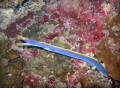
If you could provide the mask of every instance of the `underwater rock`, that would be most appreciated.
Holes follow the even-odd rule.
[[[31,72],[42,77],[48,77],[52,76],[57,78],[58,79],[62,81],[66,81],[65,80],[67,77],[68,72],[69,74],[73,74],[74,72],[73,67],[70,63],[71,58],[61,55],[52,53],[50,52],[44,51],[46,50],[39,49],[37,56],[30,59],[29,61],[25,60],[27,64],[27,66],[26,66],[27,68],[24,68],[24,71],[28,73],[28,70],[30,74]],[[62,44],[62,47],[70,48],[70,45],[58,38],[56,38],[54,43],[61,46]],[[29,69],[32,68],[31,70]]]
[[[10,40],[0,40],[0,58],[4,57],[3,56],[7,51],[8,50],[9,50],[12,43]]]
[[[28,38],[34,39],[68,49],[94,57],[95,55],[95,47],[97,43],[98,42],[104,37],[101,26],[106,15],[113,11],[114,11],[114,6],[111,0],[108,2],[104,0],[59,0],[44,0],[45,2],[49,1],[52,3],[48,3],[47,2],[46,7],[44,2],[40,2],[34,3],[27,5],[19,10],[18,13],[14,14],[8,19],[1,23],[0,28],[4,33],[7,38],[10,38],[14,43],[19,42],[21,42],[16,39],[17,35],[21,35]],[[23,87],[28,87],[35,88],[39,87],[44,88],[52,87],[52,88],[61,86],[66,88],[87,87],[109,87],[111,86],[113,82],[109,79],[107,75],[102,74],[96,67],[90,64],[80,60],[78,60],[61,55],[54,53],[49,52],[37,47],[17,47],[17,50],[21,51],[20,56],[25,61],[24,66],[25,66],[23,72],[22,71],[22,76],[24,80],[23,83]],[[4,66],[7,66],[11,69],[6,71],[8,72],[12,72],[7,76],[11,76],[17,72],[20,74],[20,70],[14,69],[13,65],[14,66],[21,69],[22,66],[19,67],[18,62],[16,62],[18,60],[19,56],[15,54],[14,58],[8,58],[9,54],[9,53],[18,54],[13,50],[8,50],[10,51],[6,54],[2,54],[2,59],[4,61],[1,61]],[[108,42],[109,48],[113,45],[110,43],[114,43],[114,39],[110,37]],[[16,81],[11,80],[11,84],[10,85]],[[15,50],[17,45],[15,47],[13,43],[13,45],[12,45]],[[119,43],[115,45],[119,46]],[[20,82],[19,79],[16,82]],[[40,7],[45,6],[42,8]],[[14,62],[15,62],[16,63],[12,64]],[[114,27],[117,28],[117,26]]]
[[[5,40],[7,40],[7,36],[4,36],[6,35],[2,32],[0,32],[0,41]]]
[[[30,5],[26,3],[29,2],[27,3],[38,2],[43,2],[43,0],[0,0],[0,7],[6,8],[14,6],[18,7],[16,6],[21,5],[19,6],[24,5],[22,6]],[[21,8],[21,7],[20,6],[20,8]]]
[[[21,88],[22,86],[23,79],[21,75],[21,71],[22,72],[21,70],[23,69],[23,60],[24,59],[20,58],[19,53],[17,50],[10,49],[10,47],[12,44],[10,40],[3,40],[1,41],[0,42],[0,87],[3,88],[9,88],[14,87]]]
[[[39,11],[37,13],[33,13],[33,17],[30,19],[22,21],[20,21],[18,25],[21,24],[25,28],[23,32],[22,33],[23,36],[34,39],[51,44],[62,47],[70,49],[74,51],[88,55],[94,57],[96,44],[102,39],[104,35],[102,32],[102,23],[107,14],[108,14],[114,10],[114,7],[111,1],[109,4],[103,0],[99,1],[99,0],[92,1],[94,0],[75,0],[77,1],[70,0],[65,1],[65,3],[64,0],[57,3],[47,4],[46,9],[47,10],[43,12]],[[57,85],[57,83],[61,82],[66,86],[69,88],[78,86],[83,85],[81,86],[86,87],[87,83],[89,87],[108,87],[112,85],[110,80],[108,79],[107,75],[102,74],[97,68],[87,63],[80,60],[72,59],[68,60],[68,57],[59,55],[59,54],[49,52],[41,49],[42,48],[38,48],[37,47],[38,52],[37,51],[35,58],[34,55],[30,52],[34,52],[34,48],[36,48],[36,47],[24,47],[22,53],[21,51],[21,56],[26,60],[26,64],[24,70],[24,74],[23,76],[25,80],[23,84],[28,85],[31,87],[38,84],[42,85],[43,84],[48,87],[53,87]],[[67,44],[61,43],[56,43],[60,40],[64,41],[62,42],[67,42]],[[29,24],[28,20],[32,21],[30,26],[29,26],[25,24]],[[91,76],[89,80],[89,76],[85,77],[85,80],[83,74]],[[70,45],[66,47],[62,45]],[[75,63],[68,63],[70,62],[74,61],[73,62]],[[29,17],[27,14],[25,17]],[[73,65],[75,65],[71,68],[69,68]],[[83,75],[79,75],[80,72]],[[93,82],[90,85],[89,82]],[[64,70],[68,68],[70,69],[66,70]],[[35,79],[38,77],[40,79]],[[94,77],[94,80],[91,79]],[[97,74],[99,74],[99,78],[98,76]],[[99,80],[101,81],[96,81]]]
[[[80,78],[80,82],[82,86],[82,88],[108,88],[106,87],[111,88],[113,87],[112,82],[112,80],[105,76],[100,74],[101,73],[87,73],[85,74],[79,73],[80,77],[79,80]],[[103,78],[100,80],[98,79]],[[92,74],[93,74],[93,75],[92,76]],[[98,75],[99,75],[99,76],[98,77]]]
[[[0,17],[0,22],[1,24],[3,20],[4,21],[5,18],[9,18],[10,17],[14,14],[14,10],[12,8],[4,9],[0,8],[0,14],[1,12]]]
[[[17,25],[18,27],[17,26],[18,30],[23,28],[24,27],[25,29],[25,26],[30,26],[28,24],[32,23],[31,22],[31,21],[35,21],[35,20],[31,20],[31,17],[33,19],[33,13],[39,10],[41,10],[41,7],[45,5],[44,1],[43,3],[42,0],[40,0],[40,2],[33,3],[27,6],[28,7],[23,7],[23,8],[17,11],[17,13],[15,13],[15,12],[12,8],[8,9],[10,8],[6,9],[0,9],[0,12],[1,10],[2,14],[0,14],[1,17],[0,18],[1,21],[0,26],[1,30],[5,30],[8,26],[10,26],[14,23],[16,23],[16,27]],[[2,16],[3,13],[5,13],[5,16]]]
[[[0,3],[0,7],[6,7],[10,6],[10,8],[13,4],[13,6],[17,6],[17,5],[22,3],[24,0],[1,0]]]
[[[115,12],[113,13],[108,15],[105,19],[102,27],[103,31],[107,31],[107,35],[100,41],[96,48],[96,52],[97,58],[99,61],[103,61],[105,64],[106,69],[111,77],[112,77],[116,80],[119,80],[120,82],[120,14]]]

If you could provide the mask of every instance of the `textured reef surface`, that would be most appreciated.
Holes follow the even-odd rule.
[[[3,88],[8,88],[15,87],[20,88],[22,87],[23,77],[21,76],[21,72],[23,71],[21,71],[23,68],[23,60],[24,59],[20,58],[19,52],[16,50],[10,49],[11,43],[12,43],[11,41],[7,39],[8,40],[1,40],[0,43],[0,87]]]
[[[104,62],[106,64],[106,68],[108,72],[110,75],[111,76],[115,79],[118,80],[120,80],[120,14],[118,13],[112,13],[110,14],[105,18],[102,28],[106,35],[99,43],[97,46],[96,50],[96,54],[99,60]]]
[[[28,88],[87,88],[111,88],[120,87],[120,9],[119,0],[103,0],[42,0],[32,0],[25,2],[22,0],[15,0],[17,4],[12,3],[13,0],[4,0],[0,2],[0,7],[10,7],[8,8],[0,8],[0,68],[0,87],[3,88],[23,88],[21,87]],[[51,44],[60,47],[84,54],[93,57],[97,59],[101,62],[104,62],[105,67],[109,74],[106,75],[101,72],[94,66],[86,62],[65,56],[47,51],[40,48],[29,46],[20,46],[16,43],[24,42],[17,38],[18,35],[22,35],[22,36]],[[11,5],[15,5],[21,4],[24,3],[17,11],[12,8]],[[8,3],[8,1],[12,4],[4,6],[5,3]]]
[[[15,6],[16,7],[22,5],[22,4],[27,5],[28,3],[27,4],[28,1],[31,2],[38,2],[42,0],[1,0],[0,1],[0,7],[6,8],[9,7],[14,7]]]

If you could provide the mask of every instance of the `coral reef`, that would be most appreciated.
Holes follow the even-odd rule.
[[[24,5],[22,6],[25,6],[29,3],[36,2],[43,2],[43,0],[1,0],[0,3],[0,7],[6,8],[9,7],[16,6],[16,8],[19,4],[21,6],[23,3]]]
[[[105,31],[107,31],[107,34],[99,43],[97,46],[96,50],[96,54],[98,59],[99,60],[104,62],[107,70],[110,76],[114,78],[115,79],[120,81],[120,14],[115,12],[113,13],[108,15],[105,19],[102,27],[103,31],[104,32],[106,33]]]
[[[7,41],[1,40],[0,43],[0,47],[1,45],[0,50],[0,58],[2,58],[4,54],[5,54],[7,50],[9,50],[12,43],[10,40],[5,40]]]
[[[19,27],[17,27],[17,29],[22,31],[22,29],[26,26],[32,25],[30,23],[32,22],[37,23],[33,21],[35,21],[33,18],[34,12],[41,10],[41,7],[45,5],[45,3],[40,1],[39,3],[33,3],[30,5],[19,10],[18,11],[16,14],[12,8],[11,9],[7,9],[1,10],[0,8],[1,16],[0,14],[1,17],[0,30],[4,30],[8,27],[9,30],[11,30],[13,29],[7,26],[10,26],[11,23],[13,23],[14,27],[18,25],[22,25]],[[14,22],[18,23],[16,24],[15,26]]]
[[[86,5],[90,6],[88,8],[82,3],[72,1],[71,0],[72,4],[66,1],[67,2],[61,2],[62,4],[54,5],[48,5],[47,10],[41,14],[41,11],[36,13],[41,15],[39,16],[35,16],[34,18],[36,21],[36,23],[30,26],[24,31],[22,33],[23,36],[35,39],[49,43],[50,43],[57,46],[63,47],[64,43],[58,43],[59,39],[59,38],[63,41],[68,43],[68,44],[73,47],[69,48],[69,49],[83,53],[87,55],[94,56],[94,52],[97,42],[101,40],[104,35],[103,35],[101,27],[104,19],[109,12],[113,11],[113,7],[110,3],[112,9],[102,9],[100,8],[95,10],[95,12],[92,12],[93,8],[92,7],[90,8],[91,5],[86,1]],[[70,65],[74,65],[73,70],[76,73],[72,74],[69,71],[69,73],[62,69],[62,68],[67,69],[69,64],[69,63],[63,63],[64,62],[69,62],[69,61],[67,61],[67,57],[62,58],[60,57],[64,57],[60,55],[52,54],[43,50],[38,50],[38,53],[36,57],[28,50],[26,50],[27,54],[32,57],[24,56],[26,55],[22,52],[21,56],[22,56],[27,59],[28,62],[26,62],[26,68],[24,68],[24,74],[23,76],[25,80],[26,78],[25,84],[29,84],[27,85],[32,86],[34,85],[29,85],[33,82],[36,82],[37,79],[33,76],[39,76],[39,78],[40,82],[38,84],[42,86],[43,80],[46,86],[47,83],[47,86],[52,87],[57,86],[60,81],[64,82],[65,80],[65,84],[61,84],[64,86],[69,87],[74,87],[78,86],[89,87],[93,86],[104,87],[108,87],[112,86],[111,80],[108,79],[107,76],[100,73],[98,73],[98,71],[94,66],[90,66],[88,63],[77,60],[72,60],[70,59]],[[75,9],[77,8],[83,8],[84,10],[85,11],[80,10],[79,13],[77,13],[79,9]],[[91,85],[89,83],[91,79],[95,82]],[[61,64],[62,62],[62,65],[66,64],[66,66],[62,67],[61,68]],[[90,78],[85,76],[86,75],[91,75],[91,77]],[[96,6],[97,5],[93,2],[90,3]],[[58,58],[61,58],[60,62],[61,62],[60,64],[59,63]],[[106,4],[101,1],[99,4]],[[101,75],[99,78],[97,74]],[[33,29],[37,27],[39,29]],[[98,12],[102,12],[100,13],[97,15]],[[102,76],[103,80],[100,79]],[[86,86],[84,86],[88,84],[90,85]],[[61,73],[65,73],[64,75]],[[99,80],[98,82],[95,80]],[[83,7],[80,6],[83,5]],[[101,81],[102,85],[100,83]],[[90,15],[93,14],[95,15]],[[59,66],[59,71],[58,69]],[[42,70],[45,69],[44,71]],[[78,73],[80,72],[81,74]],[[83,79],[85,78],[86,80]],[[108,83],[109,85],[106,84]]]
[[[53,75],[54,76],[62,81],[66,81],[64,80],[68,77],[66,77],[68,73],[71,74],[73,74],[74,73],[73,68],[72,64],[71,66],[70,64],[70,60],[72,60],[68,57],[59,55],[59,54],[50,53],[44,50],[39,50],[38,53],[40,53],[36,56],[40,56],[39,58],[35,57],[37,58],[32,58],[27,62],[28,68],[25,68],[27,69],[24,71],[29,72],[27,71],[25,71],[31,68],[32,68],[31,71],[33,73],[37,75],[39,75],[43,77],[49,77]],[[68,43],[61,44],[61,42],[59,41],[56,43],[54,43],[58,45],[58,44],[63,46],[65,47],[69,47],[70,46],[66,44]],[[67,46],[64,46],[65,44]]]
[[[1,7],[0,11],[1,15],[0,13],[0,22],[1,24],[3,20],[4,22],[4,18],[8,18],[12,16],[14,14],[14,10],[10,8],[6,9],[2,9]]]
[[[10,10],[7,12],[12,12],[12,16],[7,15],[8,18],[2,19],[1,20],[0,28],[0,32],[3,32],[1,36],[5,36],[5,40],[7,38],[11,40],[12,40],[12,44],[11,48],[10,53],[14,53],[16,57],[18,57],[16,54],[18,50],[20,52],[20,56],[24,61],[25,63],[23,64],[24,68],[22,72],[22,76],[24,80],[23,83],[23,87],[38,88],[36,87],[47,88],[51,87],[53,88],[57,88],[61,87],[66,88],[95,87],[99,87],[103,88],[108,87],[108,88],[113,87],[118,87],[120,86],[119,82],[117,82],[113,79],[109,78],[109,76],[107,75],[102,74],[96,67],[90,64],[83,61],[71,58],[61,55],[55,53],[49,52],[37,47],[17,47],[19,46],[15,43],[22,42],[17,39],[17,35],[22,35],[22,36],[34,39],[61,47],[65,48],[81,53],[85,54],[92,57],[96,57],[95,53],[95,49],[98,42],[105,36],[103,32],[101,27],[105,17],[110,13],[114,11],[114,7],[113,0],[105,0],[65,0],[44,0],[45,2],[41,0],[37,1],[39,2],[34,2],[18,10],[16,14]],[[11,63],[6,59],[3,60],[4,65],[8,65]],[[9,53],[6,54],[2,54],[2,58],[4,56],[8,59]],[[110,35],[108,31],[106,31],[106,35]],[[113,42],[113,38],[112,41],[109,41],[109,47],[110,45],[111,47],[110,42]],[[14,59],[10,58],[10,60],[14,61]],[[15,49],[16,53],[14,51]]]
[[[9,88],[14,87],[21,88],[22,86],[23,78],[21,76],[21,71],[23,68],[23,60],[24,59],[20,58],[19,53],[18,51],[11,49],[10,50],[11,42],[10,40],[1,40],[0,43],[0,47],[1,45],[0,50],[0,87],[3,88]]]
[[[80,82],[83,88],[106,88],[109,87],[109,88],[113,88],[112,81],[109,79],[108,78],[104,78],[104,79],[99,80],[101,77],[104,77],[101,74],[94,74],[94,76],[88,73],[87,75],[85,75],[80,73],[79,75],[80,75]],[[106,83],[106,85],[104,85]],[[99,76],[96,76],[99,75]],[[106,81],[106,80],[108,80]],[[107,82],[107,83],[106,82]]]

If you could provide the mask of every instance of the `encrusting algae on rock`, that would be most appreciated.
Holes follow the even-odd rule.
[[[11,7],[13,4],[13,6],[17,6],[17,5],[22,3],[24,0],[0,0],[0,7],[9,7],[7,6]]]
[[[4,39],[9,39],[13,42],[12,47],[5,47],[4,53],[6,49],[11,50],[7,54],[14,53],[17,59],[16,59],[16,63],[13,58],[9,60],[14,62],[9,62],[8,56],[2,52],[2,58],[0,63],[5,66],[10,65],[10,71],[16,72],[21,73],[17,70],[12,67],[15,66],[19,68],[18,63],[19,62],[21,68],[22,67],[20,62],[18,60],[22,61],[23,59],[25,63],[23,64],[24,68],[22,71],[23,80],[20,81],[17,80],[16,82],[22,86],[17,86],[17,88],[21,87],[37,88],[41,87],[42,88],[60,88],[58,87],[69,88],[96,88],[94,87],[104,88],[119,87],[120,83],[111,78],[107,75],[102,74],[96,67],[86,62],[61,55],[54,53],[49,52],[37,47],[17,47],[16,43],[23,42],[18,40],[17,36],[19,35],[23,36],[27,38],[33,39],[53,45],[69,49],[73,51],[88,55],[96,58],[95,52],[96,44],[105,36],[102,32],[102,24],[104,20],[107,15],[114,11],[114,5],[113,0],[65,0],[27,0],[30,1],[39,1],[35,3],[27,2],[23,7],[17,8],[20,9],[16,12],[12,9],[1,11],[4,12],[9,11],[5,15],[1,13],[2,16],[0,20],[1,24],[0,25],[0,30],[6,38]],[[112,48],[112,46],[116,41],[111,35],[106,42],[108,42],[108,45],[113,52],[119,48]],[[10,85],[10,80],[8,80],[10,86],[15,82],[13,78]],[[118,30],[118,26],[114,26],[115,30]],[[12,73],[5,75],[9,76],[13,76]],[[15,52],[20,52],[20,57]],[[13,6],[7,6],[12,8],[17,7],[12,5]],[[106,31],[106,32],[109,37],[109,31]],[[119,43],[117,43],[116,46],[119,46]],[[7,42],[3,44],[7,45]],[[23,81],[23,84],[20,83]],[[3,74],[6,72],[2,72]],[[2,8],[5,9],[7,8]]]
[[[32,58],[28,61],[26,59],[27,63],[26,61],[27,65],[27,68],[24,69],[24,74],[26,74],[26,72],[30,72],[31,74],[31,72],[42,77],[48,77],[53,76],[54,78],[54,76],[60,80],[62,81],[66,81],[65,80],[67,77],[68,72],[69,74],[73,74],[74,72],[73,67],[74,66],[70,64],[70,60],[73,59],[62,55],[61,55],[53,53],[40,49],[38,51],[38,55],[36,57]],[[63,42],[60,38],[56,38],[54,39],[55,43],[56,44],[61,46],[62,45],[63,47],[70,48],[70,45],[65,42]],[[28,69],[32,68],[31,71]]]
[[[22,72],[21,70],[23,69],[23,60],[24,59],[20,58],[19,53],[17,50],[10,49],[10,47],[12,43],[10,40],[1,40],[0,43],[0,88],[9,88],[14,87],[21,88],[22,86],[23,79],[21,75],[21,71]]]
[[[8,7],[17,6],[22,4],[26,4],[24,3],[30,1],[34,2],[38,2],[43,0],[0,0],[0,7],[4,7],[4,8]]]

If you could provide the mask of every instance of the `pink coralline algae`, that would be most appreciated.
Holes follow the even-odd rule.
[[[112,1],[112,0],[107,1],[101,0],[65,0],[67,1],[62,0],[60,1],[50,2],[46,4],[46,7],[44,7],[38,10],[28,10],[28,8],[26,8],[27,13],[26,13],[19,18],[16,19],[15,22],[17,26],[16,27],[18,30],[17,34],[14,32],[11,34],[6,33],[6,29],[2,30],[5,34],[6,36],[10,38],[14,38],[19,34],[23,35],[22,36],[38,40],[39,41],[45,42],[57,46],[72,50],[92,57],[96,57],[95,53],[95,49],[97,44],[105,35],[102,30],[102,24],[104,20],[105,17],[109,14],[114,11],[114,5]],[[24,81],[24,86],[28,86],[32,88],[43,87],[51,87],[55,88],[60,87],[67,88],[79,87],[77,88],[84,87],[89,87],[87,88],[96,87],[102,88],[109,87],[107,88],[113,87],[120,86],[120,85],[117,85],[117,82],[113,80],[106,75],[102,74],[98,69],[91,65],[83,61],[71,58],[54,53],[49,52],[37,47],[24,47],[22,50],[20,46],[20,56],[25,60],[23,72],[22,77],[23,75]],[[30,9],[39,7],[39,4],[35,4],[34,6],[29,7]]]
[[[85,0],[87,1],[61,1],[57,3],[47,5],[46,11],[39,16],[35,16],[36,24],[40,26],[39,27],[40,31],[35,35],[33,36],[39,36],[39,38],[38,38],[31,36],[30,37],[55,45],[61,47],[65,48],[66,44],[60,43],[61,40],[62,41],[68,43],[68,44],[73,47],[69,47],[69,49],[91,56],[95,56],[95,49],[96,45],[104,36],[101,26],[103,21],[107,14],[108,14],[113,11],[114,11],[114,7],[112,1],[108,3],[104,1],[91,1]],[[29,67],[30,71],[25,69],[25,71],[24,75],[27,75],[26,71],[27,72],[31,72],[35,74],[33,75],[37,75],[41,76],[39,78],[46,81],[44,81],[45,85],[47,83],[49,87],[58,86],[58,83],[63,82],[61,83],[62,85],[60,86],[69,87],[81,87],[79,86],[88,87],[108,87],[112,86],[111,80],[105,75],[101,74],[98,70],[89,64],[85,62],[78,60],[71,60],[70,58],[70,65],[67,63],[62,63],[64,62],[68,62],[67,59],[58,60],[56,59],[60,59],[59,55],[48,53],[42,50],[39,50],[36,59],[31,58],[29,62],[27,62]],[[71,66],[73,69],[69,68],[70,70],[66,73],[67,70],[62,70],[69,66]],[[24,34],[27,32],[23,31],[22,35],[28,37],[32,34]],[[53,21],[57,23],[53,25],[53,22],[51,25],[51,20],[55,20]],[[31,26],[30,26],[28,30],[33,31],[29,29],[33,27]],[[90,84],[89,81],[90,83],[92,79],[93,83]],[[49,79],[49,77],[51,77],[54,79]],[[61,69],[61,63],[63,67]],[[100,80],[102,76],[103,80]],[[60,39],[60,41],[55,41],[58,40]],[[47,56],[48,57],[50,58],[48,60]],[[99,77],[96,75],[99,74]],[[90,75],[90,78],[89,76],[85,75]],[[98,80],[100,81],[95,81]]]
[[[29,60],[29,59],[33,58],[37,55],[38,51],[38,49],[34,49],[33,51],[27,50],[22,51],[20,54],[22,58],[27,60],[28,62]]]

